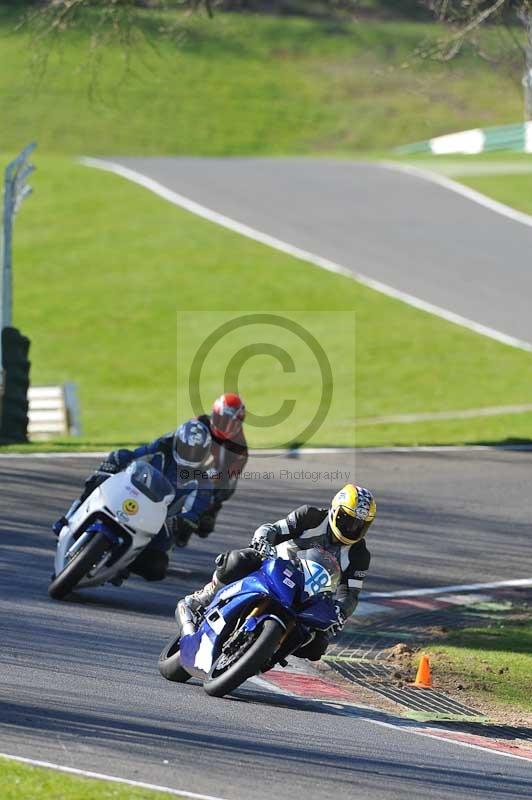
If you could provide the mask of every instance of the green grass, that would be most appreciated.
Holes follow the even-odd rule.
[[[361,22],[349,24],[304,19],[218,13],[212,21],[203,16],[162,16],[154,12],[138,12],[139,29],[149,37],[133,48],[129,62],[118,44],[91,51],[91,33],[95,26],[95,14],[89,14],[83,28],[63,33],[48,60],[46,71],[42,73],[43,47],[34,43],[28,32],[15,30],[17,15],[3,5],[0,11],[0,116],[3,121],[2,148],[17,149],[23,142],[38,139],[42,152],[81,154],[196,154],[211,155],[352,153],[364,150],[378,150],[465,128],[515,122],[522,114],[520,86],[502,72],[466,51],[449,65],[424,61],[413,55],[419,44],[438,35],[437,26],[410,22]],[[157,28],[177,21],[177,33],[163,36]]]
[[[186,383],[192,353],[210,327],[238,313],[275,310],[301,322],[320,340],[331,361],[335,382],[331,412],[311,443],[346,445],[485,442],[531,438],[532,414],[412,425],[354,427],[356,417],[527,403],[532,395],[532,356],[489,340],[367,289],[352,280],[326,272],[220,228],[171,205],[123,179],[77,165],[66,159],[39,156],[34,194],[18,216],[15,238],[15,322],[32,340],[32,379],[35,384],[73,380],[79,383],[85,440],[91,444],[147,440],[172,427],[191,412]],[[310,419],[318,401],[315,366],[302,347],[283,332],[278,343],[289,347],[300,368],[294,375],[286,374],[268,356],[256,356],[242,372],[241,388],[250,409],[261,415],[275,412],[283,395],[297,399],[297,421]],[[246,342],[246,334],[226,341],[206,365],[202,383],[205,405],[220,391],[228,358]],[[252,446],[277,445],[298,435],[294,414],[286,425],[275,429],[248,427]]]
[[[529,403],[532,392],[532,357],[478,336],[203,221],[118,178],[77,166],[64,153],[322,154],[355,152],[363,148],[381,148],[451,130],[516,120],[520,114],[521,95],[505,78],[466,52],[450,66],[421,63],[410,57],[421,39],[437,35],[435,26],[393,22],[346,25],[322,21],[241,15],[179,18],[180,42],[158,34],[154,26],[170,18],[139,12],[140,27],[151,28],[150,40],[133,51],[130,72],[118,45],[95,51],[101,59],[94,72],[87,62],[92,16],[88,15],[84,29],[64,33],[39,83],[37,64],[28,65],[29,54],[42,55],[24,32],[14,30],[16,15],[3,6],[0,12],[0,108],[4,121],[2,147],[16,149],[27,140],[39,140],[35,194],[17,218],[15,237],[15,323],[32,338],[32,380],[37,384],[75,380],[79,385],[86,447],[146,440],[170,428],[192,412],[185,386],[193,352],[218,313],[276,311],[294,317],[311,329],[330,357],[335,383],[331,412],[311,443],[347,445],[486,442],[529,440],[532,414],[469,420],[355,428],[355,419],[371,416]],[[300,360],[296,375],[284,374],[269,357],[258,355],[243,370],[241,388],[249,407],[260,414],[273,413],[281,395],[297,398],[299,419],[308,420],[319,400],[313,361],[294,341],[289,345]],[[221,391],[228,354],[246,344],[246,331],[215,352],[202,381],[204,405]],[[469,176],[467,183],[482,181],[508,202],[526,203],[527,176],[492,176]],[[294,420],[275,429],[249,428],[252,446],[276,445],[299,436]]]
[[[513,706],[524,711],[532,711],[532,696],[530,692],[530,676],[532,672],[532,615],[523,613],[522,620],[501,622],[486,628],[469,628],[452,632],[443,643],[435,643],[426,649],[435,668],[435,674],[450,679],[455,679],[484,698]]]
[[[96,797],[100,800],[166,800],[177,797],[164,792],[155,792],[150,790],[123,785],[117,783],[80,777],[32,766],[2,758],[0,764],[0,787],[2,800],[92,800]]]
[[[464,177],[462,181],[473,188],[510,206],[532,215],[532,174],[514,175],[502,175],[470,176]]]
[[[509,206],[532,215],[532,154],[501,152],[497,151],[476,156],[461,156],[443,157],[425,156],[396,159],[398,160],[448,176],[472,188]]]

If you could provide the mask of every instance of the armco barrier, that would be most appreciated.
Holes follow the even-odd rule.
[[[402,154],[431,153],[437,155],[462,154],[472,154],[501,150],[532,153],[532,122],[469,130],[436,137],[429,140],[399,147],[395,149],[395,153]]]

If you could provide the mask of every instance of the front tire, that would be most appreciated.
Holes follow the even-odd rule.
[[[257,637],[251,640],[248,648],[238,659],[235,663],[231,664],[225,669],[218,666],[224,656],[223,652],[212,667],[209,677],[204,684],[204,689],[209,696],[221,697],[231,692],[249,678],[258,674],[277,649],[284,632],[283,627],[276,621],[272,619],[266,619],[260,629]]]
[[[184,683],[189,680],[191,676],[184,668],[181,662],[179,648],[180,634],[168,642],[159,657],[158,665],[160,674],[167,680],[173,682]]]
[[[76,553],[72,559],[61,573],[54,578],[50,584],[48,589],[48,593],[51,598],[59,600],[67,596],[86,575],[95,564],[99,562],[106,551],[110,549],[110,544],[108,540],[102,532],[98,532],[83,549]]]

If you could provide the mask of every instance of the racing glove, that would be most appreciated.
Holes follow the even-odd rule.
[[[104,461],[102,461],[98,468],[97,472],[102,473],[115,474],[123,470],[132,460],[132,452],[126,449],[119,449],[110,453]]]
[[[262,525],[254,534],[251,541],[251,547],[256,550],[259,554],[265,558],[272,558],[276,556],[276,551],[274,546],[269,540],[268,534],[273,534],[277,532],[274,525]]]
[[[267,540],[264,539],[259,541],[252,541],[251,546],[254,549],[265,559],[270,558],[275,558],[277,554],[274,546],[270,544]]]
[[[257,528],[253,535],[251,542],[251,547],[257,542],[268,541],[271,545],[274,541],[277,533],[277,526],[274,524],[270,524],[266,523]]]
[[[346,621],[346,617],[343,609],[339,603],[335,603],[334,608],[336,616],[336,621],[331,625],[329,629],[332,635],[335,636],[339,634],[343,629],[345,625]]]

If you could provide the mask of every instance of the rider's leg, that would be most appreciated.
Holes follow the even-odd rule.
[[[228,551],[219,555],[215,560],[216,567],[211,580],[201,589],[179,601],[176,610],[176,619],[183,627],[188,624],[194,625],[198,615],[211,603],[215,595],[223,586],[245,577],[259,568],[262,562],[261,556],[252,548],[247,548],[240,550]]]
[[[203,513],[198,522],[197,535],[201,538],[205,538],[214,531],[217,516],[222,506],[221,502],[216,501]]]
[[[192,533],[196,530],[196,526],[190,521],[181,517],[177,516],[168,520],[167,524],[177,547],[184,547],[187,545]]]
[[[166,524],[159,532],[141,552],[129,567],[129,571],[139,575],[148,581],[158,581],[162,580],[166,577],[169,560],[168,552],[172,546],[172,539],[167,529]]]
[[[311,661],[318,661],[325,653],[330,642],[328,634],[322,631],[316,631],[314,636],[311,641],[307,643],[294,652],[293,655],[301,658],[305,658]]]
[[[149,551],[147,547],[146,549],[142,551],[128,568],[130,572],[137,574],[148,581],[160,581],[166,578],[169,561],[169,557],[165,552],[154,550]]]

